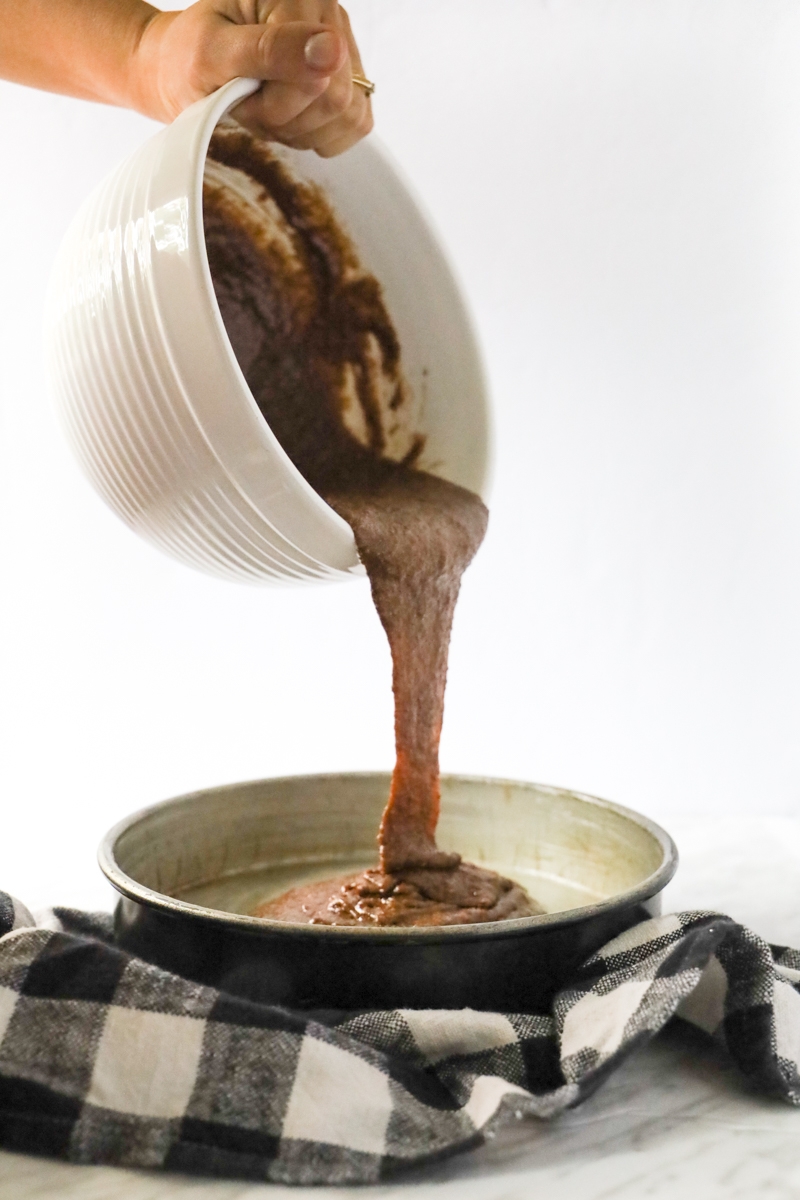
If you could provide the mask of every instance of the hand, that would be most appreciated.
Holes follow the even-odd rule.
[[[352,75],[364,72],[346,13],[335,0],[201,0],[180,12],[153,11],[139,36],[134,73],[138,109],[161,120],[170,121],[187,106],[238,75],[265,80],[263,86],[234,109],[233,116],[258,136],[303,149],[311,149],[326,157],[342,153],[371,131],[373,123],[370,102],[363,89],[352,83]]]

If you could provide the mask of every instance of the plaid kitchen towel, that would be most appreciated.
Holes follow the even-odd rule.
[[[800,1102],[800,952],[770,945],[726,916],[701,911],[650,919],[617,938],[588,960],[545,1015],[436,1010],[407,1010],[309,1014],[244,1001],[160,970],[113,947],[110,917],[56,909],[37,927],[25,908],[0,892],[0,1143],[6,1149],[55,1155],[80,1163],[115,1164],[300,1184],[372,1183],[400,1169],[475,1146],[515,1116],[550,1117],[585,1100],[632,1050],[649,1040],[675,1013],[717,1037],[752,1084],[794,1105]]]

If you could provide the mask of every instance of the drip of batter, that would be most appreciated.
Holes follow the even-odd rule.
[[[410,402],[400,369],[400,347],[377,281],[362,266],[319,189],[297,181],[273,153],[232,124],[221,127],[212,139],[204,189],[204,221],[212,278],[228,334],[257,404],[289,456],[308,481],[351,526],[392,653],[397,761],[379,833],[380,866],[355,876],[298,887],[258,907],[255,915],[304,923],[388,925],[437,925],[499,920],[543,911],[518,884],[436,848],[435,833],[439,812],[439,747],[451,626],[462,575],[484,537],[488,514],[478,495],[413,467],[424,445],[421,438],[404,434],[400,417]]]

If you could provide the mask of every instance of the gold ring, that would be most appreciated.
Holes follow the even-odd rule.
[[[367,97],[371,97],[376,89],[376,85],[364,76],[359,74],[355,74],[351,76],[353,84],[363,89]]]

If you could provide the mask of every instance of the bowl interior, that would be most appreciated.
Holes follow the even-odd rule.
[[[388,791],[389,774],[349,774],[265,780],[208,790],[164,803],[130,819],[110,835],[101,853],[101,865],[117,888],[141,897],[142,890],[222,913],[248,915],[257,904],[299,883],[360,869],[376,861],[375,834]],[[550,914],[602,903],[643,887],[674,858],[674,848],[668,836],[645,818],[595,798],[542,785],[452,776],[442,777],[442,813],[438,833],[438,844],[521,882]]]
[[[362,264],[378,278],[402,348],[403,374],[417,403],[416,425],[426,438],[417,466],[485,496],[488,491],[491,435],[486,384],[476,336],[454,271],[421,204],[380,141],[374,135],[341,156],[329,159],[282,147],[274,150],[300,179],[322,186],[341,224],[353,240]]]

